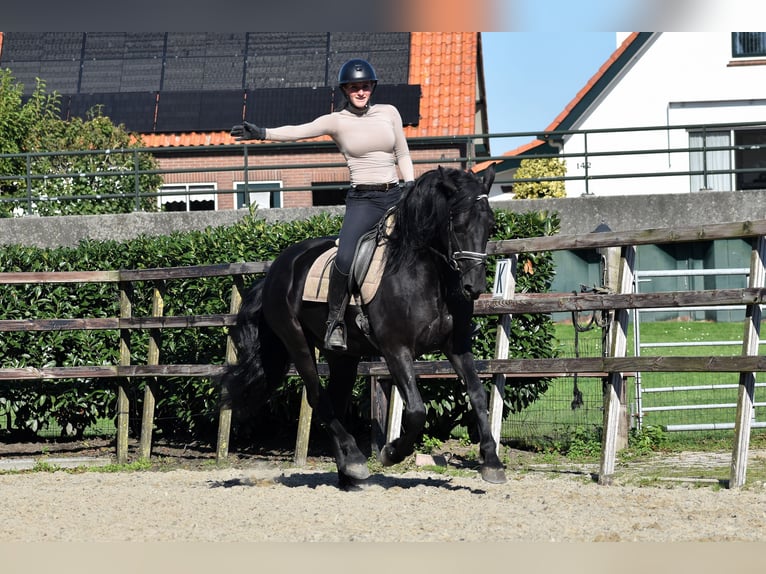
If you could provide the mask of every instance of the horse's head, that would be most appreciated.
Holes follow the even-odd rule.
[[[446,233],[446,257],[452,269],[459,274],[460,287],[466,298],[477,299],[487,288],[486,274],[487,244],[494,222],[494,216],[488,200],[489,191],[495,176],[494,168],[490,165],[483,179],[470,172],[441,170],[444,184],[450,189],[449,212],[449,221]]]
[[[467,298],[475,299],[486,290],[486,246],[495,219],[488,201],[489,190],[494,179],[494,168],[490,167],[483,178],[479,178],[476,174],[458,169],[440,167],[425,173],[418,178],[412,191],[404,195],[398,209],[393,232],[389,238],[389,255],[387,263],[389,269],[412,268],[417,257],[436,257],[447,265],[459,280],[459,288]]]

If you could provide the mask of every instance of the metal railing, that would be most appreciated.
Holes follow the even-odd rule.
[[[735,152],[766,150],[766,135],[762,144],[706,146],[706,133],[766,127],[766,122],[646,126],[605,129],[455,135],[411,138],[409,142],[415,165],[451,165],[468,169],[488,161],[514,162],[529,158],[557,158],[568,163],[567,176],[531,178],[518,178],[515,182],[561,181],[582,186],[582,195],[593,195],[593,183],[604,181],[642,179],[702,177],[702,189],[707,189],[709,177],[720,175],[732,177],[750,174],[762,175],[766,186],[766,170],[761,167],[736,167]],[[216,189],[182,192],[186,195],[230,194],[246,191],[254,173],[264,170],[311,170],[346,168],[344,161],[302,162],[264,160],[265,155],[296,154],[312,152],[338,152],[334,142],[313,142],[238,144],[207,146],[151,148],[145,147],[54,152],[31,152],[16,154],[0,154],[0,161],[10,166],[16,159],[17,173],[0,173],[0,205],[9,203],[31,209],[36,202],[126,199],[127,193],[113,193],[104,182],[90,194],[45,194],[45,182],[66,179],[83,183],[83,178],[132,178],[131,194],[135,211],[141,209],[142,200],[171,196],[175,193],[153,189],[141,189],[141,176],[158,176],[164,180],[172,174],[235,172],[244,174],[244,189]],[[477,155],[475,141],[520,137],[549,143],[554,151],[530,155]],[[241,156],[241,161],[231,161],[231,165],[206,164],[202,167],[156,168],[141,168],[141,160],[147,156],[161,158],[169,154],[178,157],[213,155]],[[86,171],[43,172],[36,166],[44,159],[91,156],[106,166],[109,159],[123,155],[122,165],[115,168]],[[729,155],[729,169],[712,169],[707,162],[708,154],[722,151]],[[303,185],[278,188],[281,192],[337,189],[337,185]],[[689,132],[702,132],[703,146],[689,146]],[[689,158],[692,153],[701,153],[701,169],[690,169]],[[656,157],[667,156],[666,169],[659,169]],[[455,149],[455,157],[444,156],[444,148]],[[675,169],[671,158],[677,158],[683,169]],[[607,168],[595,168],[597,161],[607,164]],[[616,160],[628,160],[621,168]]]

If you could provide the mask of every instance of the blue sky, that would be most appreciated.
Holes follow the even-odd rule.
[[[616,48],[616,32],[564,32],[558,31],[554,34],[543,32],[482,32],[482,40],[489,127],[491,133],[541,131],[547,127],[605,62]],[[491,139],[492,155],[499,155],[533,139],[528,137],[517,139]]]

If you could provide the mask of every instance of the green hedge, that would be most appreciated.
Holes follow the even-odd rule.
[[[307,237],[337,234],[342,220],[340,216],[318,215],[305,220],[269,224],[251,216],[234,225],[154,237],[142,236],[126,242],[87,240],[72,248],[44,249],[16,245],[0,246],[0,272],[137,269],[270,260],[289,245]],[[115,416],[115,381],[107,379],[68,379],[52,381],[0,381],[0,431],[13,437],[33,437],[56,422],[64,435],[79,436],[98,420]],[[38,367],[118,364],[119,333],[115,331],[4,332],[0,358],[2,367]],[[0,319],[115,317],[119,315],[119,296],[116,284],[0,285]],[[166,438],[214,443],[217,426],[217,390],[213,381],[197,378],[162,378],[157,389],[156,432]],[[248,441],[264,435],[294,434],[301,384],[293,377],[276,389],[247,417],[235,416],[235,429]],[[224,277],[167,281],[165,299],[165,316],[228,313],[232,279]],[[224,328],[170,329],[162,333],[160,360],[163,364],[184,363],[224,363],[226,336]],[[517,357],[552,356],[552,324],[548,316],[520,316],[513,320],[511,354]],[[429,429],[439,429],[461,424],[466,413],[465,402],[453,383],[437,382],[423,390],[429,409]],[[552,234],[558,229],[558,217],[535,213],[523,214],[496,211],[497,227],[493,240]],[[550,286],[554,272],[549,252],[520,257],[517,283],[520,291],[546,291]],[[506,408],[517,410],[532,402],[547,386],[547,381],[534,379],[522,389],[507,393]],[[491,358],[494,352],[495,318],[477,317],[485,336],[477,337],[475,351],[478,358]],[[134,316],[151,315],[152,282],[137,282],[134,286]],[[135,378],[130,384],[132,432],[138,433],[144,382]],[[364,425],[369,414],[367,383],[359,380],[353,423]],[[136,330],[132,335],[132,364],[145,364],[148,333]]]

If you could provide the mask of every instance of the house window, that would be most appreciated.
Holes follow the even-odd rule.
[[[766,129],[735,130],[735,165],[738,170],[747,170],[736,173],[736,190],[766,189]]]
[[[699,151],[690,151],[690,171],[694,172],[698,171],[703,173],[691,175],[691,192],[712,190],[717,191],[732,191],[731,173],[709,173],[724,170],[731,170],[731,149],[707,149],[711,148],[726,148],[730,146],[730,131],[725,131],[689,132],[689,147],[699,149]]]
[[[690,152],[690,170],[703,172],[691,176],[691,191],[713,190],[718,191],[766,189],[766,128],[723,131],[689,132],[689,147],[698,149]],[[733,139],[734,145],[730,145]]]
[[[216,189],[215,184],[174,184],[161,186],[158,201],[159,208],[163,211],[204,211],[208,210],[212,211],[216,209]]]
[[[236,202],[236,208],[238,209],[254,205],[260,209],[277,208],[282,207],[282,199],[281,182],[276,181],[270,182],[249,182],[246,184],[243,182],[235,183],[235,190],[237,191]]]
[[[346,193],[349,187],[349,182],[326,182],[318,183],[316,182],[311,184],[316,188],[312,190],[312,206],[325,206],[344,205],[345,201]]]
[[[734,58],[753,57],[766,57],[766,32],[736,32],[732,34],[732,55]]]

